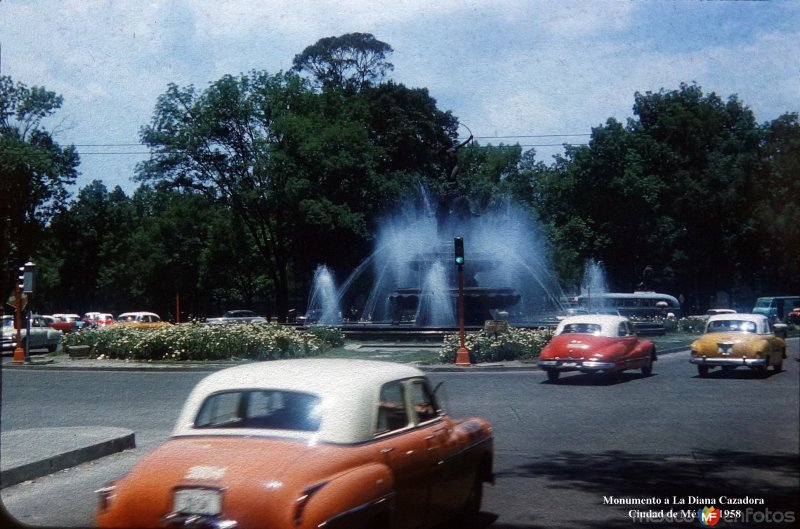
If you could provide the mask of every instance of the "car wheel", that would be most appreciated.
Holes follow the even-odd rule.
[[[473,483],[468,496],[461,513],[463,518],[477,516],[480,512],[482,503],[483,493],[483,481],[481,478],[480,472],[476,472]]]
[[[650,361],[646,366],[641,367],[641,372],[643,376],[648,377],[652,374],[653,366],[652,357]]]
[[[698,374],[700,377],[706,377],[708,374],[709,370],[708,366],[703,365],[699,365],[697,366]]]
[[[768,369],[770,364],[768,355],[765,359],[765,363],[763,366],[759,366],[754,368],[756,376],[760,378],[764,378],[768,376]]]
[[[781,355],[781,356],[778,360],[773,366],[773,371],[775,372],[779,372],[783,371],[783,355]]]
[[[552,382],[556,382],[559,378],[560,374],[560,371],[551,369],[546,371],[547,375],[548,381]]]

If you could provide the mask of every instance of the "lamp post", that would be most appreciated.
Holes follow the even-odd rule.
[[[463,237],[454,237],[455,262],[458,268],[458,305],[459,335],[460,345],[457,352],[455,365],[460,366],[471,366],[469,351],[466,347],[465,342],[464,307],[464,272],[463,268],[465,263]]]

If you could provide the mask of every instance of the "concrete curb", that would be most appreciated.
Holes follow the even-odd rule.
[[[102,427],[65,427],[61,428],[43,428],[23,430],[14,430],[0,433],[0,448],[2,452],[0,459],[0,488],[4,488],[37,478],[115,453],[128,449],[135,448],[135,435],[133,431],[122,428]]]

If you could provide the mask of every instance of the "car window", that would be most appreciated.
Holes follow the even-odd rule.
[[[317,395],[299,392],[278,390],[244,390],[218,393],[209,396],[202,405],[194,423],[195,428],[257,428],[302,431],[318,431],[321,422],[320,399]]]
[[[562,331],[562,334],[571,333],[590,334],[599,335],[601,331],[601,326],[598,324],[575,323],[571,324],[565,325]]]
[[[731,320],[718,320],[716,321],[709,322],[707,332],[733,332],[756,333],[756,325],[753,321]]]
[[[420,423],[435,419],[439,416],[435,399],[428,386],[422,379],[411,382],[411,402],[416,414],[418,423]]]
[[[408,426],[409,421],[405,403],[405,392],[402,382],[398,381],[394,381],[383,385],[380,392],[378,407],[377,422],[375,430],[376,435],[398,430]]]

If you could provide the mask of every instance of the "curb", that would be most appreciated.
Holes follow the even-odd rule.
[[[38,478],[87,462],[128,449],[135,448],[135,435],[133,431],[122,428],[109,428],[65,427],[63,428],[44,428],[3,432],[0,442],[3,453],[0,475],[0,489]],[[31,451],[32,446],[37,447],[39,454],[22,453]],[[71,449],[65,450],[61,445],[72,443]],[[74,438],[79,438],[76,444]]]

